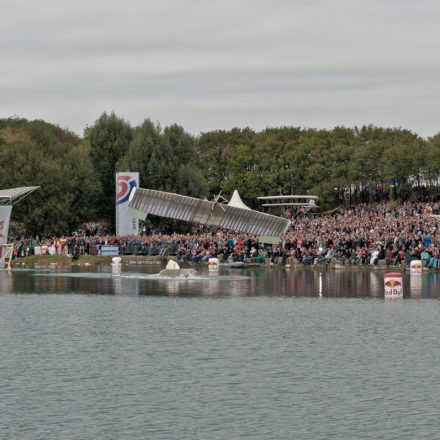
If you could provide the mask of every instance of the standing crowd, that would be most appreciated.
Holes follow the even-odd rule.
[[[110,235],[106,229],[94,224],[83,225],[80,231],[70,236],[30,239],[18,238],[14,240],[14,256],[18,258],[37,253],[42,254],[54,254],[78,256],[86,254],[99,254],[100,247],[104,245],[118,245],[120,254],[156,255],[161,256],[175,255],[180,260],[194,263],[207,260],[212,257],[235,262],[244,261],[264,262],[269,258],[271,262],[293,257],[305,265],[338,261],[344,264],[363,265],[374,265],[383,260],[389,265],[409,264],[414,259],[422,260],[425,267],[438,268],[440,257],[440,217],[432,214],[438,210],[437,205],[406,203],[392,209],[388,203],[370,205],[363,205],[334,214],[305,214],[292,218],[292,223],[279,245],[270,245],[259,243],[258,238],[252,235],[235,233],[222,230],[214,231],[203,230],[193,234],[173,234],[169,235],[158,233],[136,236],[120,236]]]

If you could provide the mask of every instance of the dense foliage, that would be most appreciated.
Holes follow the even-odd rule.
[[[256,197],[263,195],[292,194],[315,194],[321,198],[320,204],[324,209],[350,204],[391,199],[406,200],[439,199],[440,155],[440,133],[427,140],[408,130],[366,126],[359,128],[336,127],[331,130],[304,129],[297,127],[270,128],[257,132],[247,128],[206,132],[195,138],[176,124],[163,128],[148,119],[135,127],[113,113],[103,113],[92,125],[86,128],[82,139],[69,131],[42,121],[30,121],[14,118],[0,120],[0,161],[1,167],[0,188],[40,185],[41,189],[13,209],[13,219],[22,222],[28,234],[56,234],[71,233],[81,222],[97,220],[114,223],[115,171],[140,171],[141,186],[195,196],[212,198],[221,191],[228,197],[236,187],[247,204],[256,208]]]
[[[97,213],[96,202],[100,192],[100,185],[90,159],[89,147],[76,135],[68,131],[42,121],[27,121],[23,119],[0,120],[0,189],[24,186],[40,186],[41,188],[13,207],[12,220],[18,220],[23,226],[26,233],[31,235],[40,234],[64,234],[76,228],[78,224],[88,218],[93,218]]]
[[[94,124],[94,125],[85,129],[85,137],[90,147],[90,158],[94,169],[97,174],[102,190],[98,202],[99,211],[100,217],[108,220],[112,219],[114,211],[115,197],[115,166],[117,162],[127,151],[133,136],[130,124],[119,118],[113,113],[108,115],[104,112]]]
[[[254,132],[248,129],[203,133],[198,140],[200,160],[212,192],[222,189],[227,193],[238,187],[243,200],[255,207],[256,197],[262,195],[293,194],[314,194],[320,196],[323,208],[353,203],[376,201],[387,199],[414,200],[438,196],[440,163],[440,133],[427,141],[407,130],[365,126],[361,128],[336,127],[332,130],[301,129],[293,127],[269,128],[260,132]]]
[[[198,164],[194,138],[185,132],[183,128],[177,125],[173,125],[162,130],[158,125],[154,125],[150,120],[146,120],[139,127],[134,128],[133,139],[126,152],[116,164],[116,171],[138,171],[140,175],[140,187],[150,188],[199,197],[207,196],[208,192],[207,183]]]

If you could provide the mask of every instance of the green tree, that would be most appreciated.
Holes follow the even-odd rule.
[[[163,173],[163,170],[158,168],[158,164],[156,162],[156,158],[159,154],[161,147],[161,129],[159,125],[155,125],[151,120],[147,119],[140,125],[133,129],[133,137],[126,153],[119,160],[116,167],[118,171],[136,171],[140,173],[140,186],[147,188],[155,188],[160,177]]]
[[[155,125],[148,119],[134,129],[133,139],[126,153],[118,162],[116,169],[138,171],[140,175],[140,183],[142,187],[173,192],[198,197],[206,196],[208,191],[207,182],[198,166],[198,162],[193,137],[176,124],[167,127],[162,131],[159,125]]]
[[[214,197],[222,190],[223,184],[228,174],[228,163],[229,157],[236,149],[240,145],[246,145],[250,143],[255,133],[249,128],[241,129],[235,128],[229,131],[219,130],[204,133],[203,132],[197,140],[196,145],[199,167],[203,172],[209,186],[209,193],[210,197]]]
[[[128,122],[112,113],[108,114],[104,112],[95,122],[93,125],[85,129],[85,137],[90,146],[90,155],[94,169],[98,176],[102,189],[102,194],[98,202],[99,215],[104,219],[114,225],[115,215],[115,196],[116,192],[115,175],[117,162],[124,156],[128,149],[133,137],[133,130]]]
[[[96,200],[101,190],[92,167],[86,145],[82,144],[80,139],[72,133],[42,121],[29,121],[22,119],[0,120],[0,160],[3,172],[0,176],[0,188],[10,188],[20,186],[40,186],[41,188],[15,206],[13,210],[12,219],[22,224],[29,235],[66,234],[77,228],[79,223],[92,219],[95,213]]]
[[[440,182],[440,132],[434,136],[428,139],[426,145],[424,167],[422,174],[427,184],[432,195],[434,195],[437,193]]]

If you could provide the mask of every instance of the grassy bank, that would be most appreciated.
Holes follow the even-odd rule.
[[[12,261],[12,267],[31,266],[37,265],[39,266],[60,265],[64,266],[81,265],[110,265],[112,261],[112,257],[108,256],[99,256],[87,255],[81,256],[77,261],[72,261],[71,257],[60,255],[33,255],[27,257],[16,259]]]

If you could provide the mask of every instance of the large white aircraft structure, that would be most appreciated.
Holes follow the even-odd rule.
[[[258,235],[261,242],[272,243],[277,243],[290,225],[290,220],[253,210],[246,206],[242,201],[236,189],[231,199],[227,204],[217,201],[209,201],[168,192],[139,188],[134,188],[131,193],[127,213],[132,216],[141,220],[145,220],[146,216],[150,214],[173,219],[182,220],[202,225],[213,226],[239,232]]]

